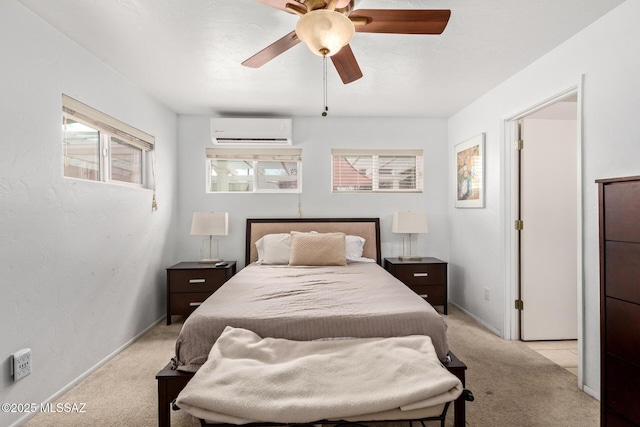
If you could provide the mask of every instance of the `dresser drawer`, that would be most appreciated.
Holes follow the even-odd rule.
[[[227,269],[222,268],[220,269],[181,270],[168,270],[169,286],[169,292],[174,293],[187,292],[191,293],[198,292],[213,292],[226,282],[228,273]]]
[[[168,315],[173,315],[178,314],[183,315],[187,315],[194,311],[197,307],[209,297],[211,293],[184,293],[174,293],[169,296],[170,300],[171,313]]]
[[[606,376],[604,387],[606,387],[604,404],[607,408],[629,420],[637,425],[640,425],[640,399],[638,399],[637,388],[640,381],[640,367],[627,362],[607,353],[605,362]]]
[[[640,304],[640,261],[640,243],[634,243],[607,241],[605,245],[606,285],[605,289],[606,295]]]
[[[446,284],[446,265],[442,264],[420,264],[412,265],[408,264],[395,267],[394,275],[400,280],[408,286],[429,285],[441,285]]]
[[[602,425],[606,425],[608,427],[637,427],[637,425],[630,422],[622,418],[617,414],[607,409],[604,414],[606,418],[605,419],[605,423]]]
[[[640,228],[637,221],[640,216],[640,197],[634,197],[632,196],[640,194],[640,181],[630,181],[628,182],[620,182],[613,185],[609,184],[605,185],[604,204],[607,212],[604,221],[604,225],[605,240],[610,240],[630,242],[640,242]]]
[[[640,348],[638,334],[638,328],[640,324],[640,305],[607,297],[606,300],[606,329],[605,334],[607,347],[607,351],[640,365]]]

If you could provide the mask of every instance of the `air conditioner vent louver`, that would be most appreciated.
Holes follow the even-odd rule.
[[[292,119],[288,118],[213,118],[211,121],[211,130],[212,140],[215,145],[225,145],[229,146],[248,145],[292,145]]]

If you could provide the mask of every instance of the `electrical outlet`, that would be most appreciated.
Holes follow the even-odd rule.
[[[486,301],[490,301],[490,292],[489,288],[484,287],[484,298]]]
[[[12,362],[11,364],[14,381],[17,381],[30,374],[32,366],[31,363],[31,349],[27,348],[18,351],[12,354]]]

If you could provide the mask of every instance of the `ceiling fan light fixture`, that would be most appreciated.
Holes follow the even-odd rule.
[[[296,34],[309,48],[313,53],[319,56],[331,56],[339,52],[340,49],[351,41],[355,33],[355,27],[351,20],[346,16],[341,13],[330,10],[321,9],[311,11],[300,17],[296,26]]]

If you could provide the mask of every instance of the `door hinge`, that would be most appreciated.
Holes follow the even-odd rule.
[[[523,310],[523,301],[519,299],[517,300],[515,300],[515,309],[518,310]]]
[[[524,141],[521,139],[519,139],[515,144],[515,149],[518,150],[523,150],[524,146]]]
[[[524,224],[522,220],[515,220],[515,225],[514,223],[515,230],[523,230],[524,226]]]

